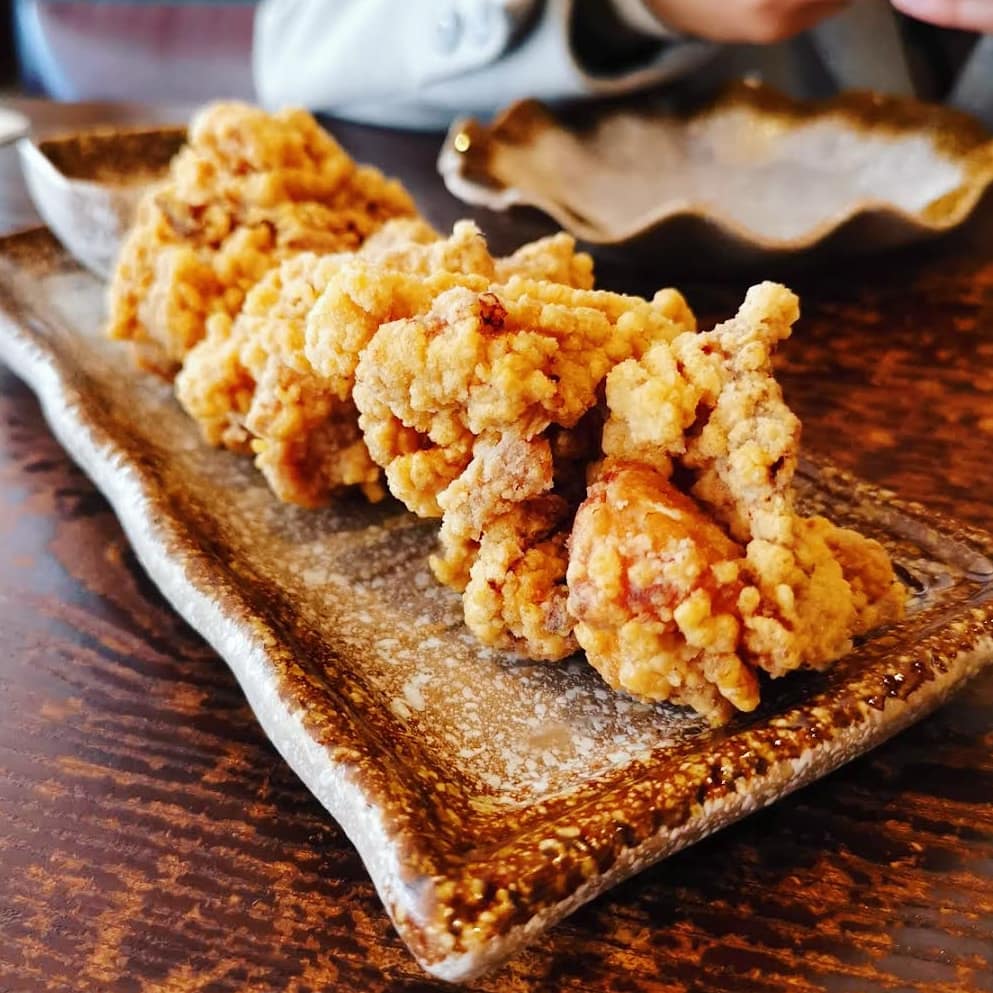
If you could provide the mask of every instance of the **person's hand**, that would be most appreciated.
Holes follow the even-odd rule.
[[[645,0],[646,4],[667,26],[675,31],[719,43],[743,43],[768,44],[788,39],[847,7],[847,0]],[[908,3],[955,6],[954,0],[902,0]],[[993,10],[993,0],[971,0],[974,5]],[[968,4],[970,0],[959,0],[960,5]]]
[[[993,0],[892,0],[893,5],[903,13],[920,20],[927,21],[937,25],[985,33],[993,33]]]

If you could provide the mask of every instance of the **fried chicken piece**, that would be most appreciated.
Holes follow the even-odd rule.
[[[481,641],[536,658],[557,659],[576,650],[565,606],[565,542],[571,516],[585,488],[585,465],[599,453],[598,401],[604,376],[620,358],[641,354],[652,341],[667,341],[691,325],[692,316],[679,294],[662,291],[653,302],[513,277],[505,286],[492,286],[483,292],[459,286],[437,297],[425,315],[381,325],[360,359],[354,394],[371,454],[386,467],[389,489],[421,516],[443,516],[440,553],[431,560],[438,580],[463,591],[467,623]],[[539,616],[554,625],[542,633]]]
[[[490,432],[476,439],[469,464],[438,494],[443,516],[439,539],[440,553],[431,559],[432,570],[440,582],[462,591],[468,583],[470,570],[478,553],[481,538],[490,523],[499,517],[507,518],[520,505],[531,502],[552,490],[554,485],[554,464],[551,444],[545,437],[528,440],[515,432],[501,434]]]
[[[299,253],[266,274],[249,293],[241,311],[233,321],[227,314],[216,314],[209,320],[207,336],[191,350],[175,382],[179,403],[199,424],[205,440],[240,452],[256,454],[256,463],[280,499],[306,506],[318,506],[350,486],[358,485],[371,501],[384,496],[379,467],[370,459],[358,428],[357,413],[349,397],[340,399],[329,393],[312,371],[289,363],[303,349],[304,321],[322,288],[342,264],[344,256]]]
[[[742,648],[750,662],[776,678],[799,668],[824,669],[851,649],[854,638],[886,623],[898,620],[904,613],[906,592],[894,574],[889,556],[879,543],[818,516],[807,518],[795,514],[781,522],[779,541],[755,538],[747,544],[745,574],[750,584],[744,589],[738,604],[743,623]]]
[[[798,313],[796,298],[781,286],[764,284],[751,289],[736,317],[705,334],[683,335],[652,347],[641,359],[621,363],[608,377],[606,395],[610,413],[603,435],[607,484],[597,484],[578,513],[570,560],[569,582],[579,584],[569,606],[582,620],[575,633],[593,662],[612,683],[649,698],[681,700],[718,722],[729,716],[727,708],[700,687],[717,686],[723,699],[743,711],[755,706],[750,695],[738,695],[744,679],[729,659],[777,677],[800,667],[823,668],[850,649],[853,637],[902,615],[905,594],[881,545],[818,517],[805,519],[795,511],[792,485],[799,441],[799,422],[785,404],[772,370],[772,350],[787,336]],[[634,496],[626,493],[644,472],[655,473],[655,504],[688,513],[681,495],[661,488],[670,476],[688,480],[698,516],[711,514],[711,528],[725,536],[725,547],[689,531],[684,550],[720,566],[720,579],[735,584],[715,613],[712,588],[679,608],[692,613],[676,619],[683,640],[673,639],[668,606],[631,596],[641,584],[635,557],[621,552],[605,565],[608,548],[625,549],[640,539],[653,554],[672,538],[672,528],[657,514],[632,537]],[[685,616],[706,627],[718,614],[735,622],[722,621],[725,639],[708,646],[684,627]],[[693,700],[681,688],[678,697],[657,682],[659,672],[670,672],[677,668],[681,687],[694,683]],[[731,694],[720,688],[724,679],[736,688]],[[688,657],[685,645],[704,650]]]
[[[772,356],[775,346],[789,335],[799,310],[795,296],[778,284],[764,283],[750,290],[737,316],[707,333],[677,338],[671,345],[671,359],[648,354],[640,371],[630,363],[616,369],[608,381],[607,396],[612,415],[604,431],[604,449],[610,454],[644,458],[663,469],[671,458],[693,477],[692,493],[738,541],[746,544],[749,569],[760,599],[750,594],[742,606],[747,654],[758,666],[777,676],[800,666],[823,667],[849,649],[852,637],[902,615],[904,593],[880,544],[819,518],[804,519],[795,511],[793,487],[801,424],[785,403],[773,373]],[[631,386],[660,368],[669,403],[653,424],[646,393],[632,397]],[[683,423],[686,438],[674,440],[673,424]]]
[[[147,195],[121,252],[110,288],[110,337],[133,341],[139,364],[171,376],[190,349],[204,336],[208,320],[214,313],[234,317],[250,288],[269,270],[286,257],[306,250],[321,254],[355,249],[390,217],[414,215],[414,205],[403,187],[374,169],[356,165],[306,111],[285,111],[272,115],[240,103],[218,103],[203,109],[192,122],[188,143],[172,162],[168,179]]]
[[[408,259],[409,269],[394,268],[391,264],[368,262],[356,257],[328,285],[307,319],[304,356],[313,369],[327,380],[331,388],[343,396],[351,392],[360,355],[382,324],[428,311],[437,296],[455,287],[466,286],[481,289],[489,284],[489,277],[468,272],[443,270],[430,266],[427,259]],[[424,246],[423,250],[426,254],[435,246]]]
[[[378,467],[370,460],[359,433],[351,392],[358,355],[380,324],[389,318],[426,310],[435,296],[454,285],[487,286],[496,269],[480,230],[470,221],[457,222],[450,237],[443,239],[421,219],[389,220],[355,252],[321,256],[310,253],[295,254],[267,273],[249,293],[241,312],[233,319],[221,313],[209,319],[207,336],[190,351],[175,383],[180,403],[199,423],[207,441],[244,452],[257,452],[256,462],[279,498],[307,506],[320,505],[349,485],[360,485],[370,500],[382,497]],[[556,259],[567,260],[574,245],[558,243]],[[309,337],[319,364],[316,370],[309,360],[304,337]]]
[[[254,436],[251,446],[256,455],[255,462],[276,495],[283,501],[309,507],[320,507],[349,488],[358,487],[369,502],[377,502],[385,496],[380,467],[372,461],[359,428],[357,411],[350,399],[342,401],[329,392],[317,377],[299,374],[285,364],[270,362],[260,378],[246,424]]]
[[[320,293],[343,263],[343,255],[318,256],[312,253],[299,253],[268,272],[250,291],[239,314],[233,320],[228,314],[216,314],[208,320],[207,336],[192,349],[175,381],[177,397],[187,413],[197,421],[206,441],[238,451],[249,451],[253,433],[245,424],[259,384],[268,365],[302,350],[306,318]]]
[[[552,238],[526,246],[507,259],[493,260],[477,227],[470,221],[457,222],[448,239],[432,238],[423,225],[415,233],[416,240],[404,242],[400,225],[411,226],[409,221],[391,223],[371,238],[354,259],[333,277],[307,317],[304,359],[339,399],[351,396],[358,357],[382,324],[425,314],[443,292],[460,287],[479,293],[491,284],[498,269],[506,275],[517,270],[556,272],[566,279],[591,280],[592,262],[588,256],[577,254],[571,238]],[[457,445],[443,451],[424,449],[417,434],[388,417],[365,427],[365,438],[372,451],[400,451],[407,457],[392,469],[396,490],[432,494],[425,502],[411,508],[429,515],[436,513],[433,494],[446,487],[465,463],[464,453],[456,453]]]
[[[427,313],[383,324],[371,339],[358,364],[354,394],[372,457],[386,469],[391,492],[421,516],[441,516],[439,493],[469,466],[477,436],[512,431],[525,441],[536,439],[553,424],[571,429],[597,402],[597,392],[607,372],[620,360],[642,353],[652,342],[669,340],[687,328],[688,307],[676,291],[661,291],[653,301],[514,277],[507,284],[480,291],[458,286],[436,297]],[[429,461],[431,472],[419,469]]]
[[[454,283],[450,278],[439,283],[398,275],[394,281],[383,267],[399,266],[411,273],[442,275],[447,269],[492,272],[493,264],[479,230],[468,221],[457,224],[450,239],[442,239],[424,222],[414,218],[389,221],[356,252],[323,256],[300,252],[269,272],[253,287],[235,320],[222,313],[209,319],[207,336],[191,350],[176,380],[177,398],[200,425],[207,442],[259,454],[255,461],[282,500],[309,506],[320,505],[349,485],[360,485],[368,498],[376,500],[383,496],[379,467],[370,460],[359,430],[350,391],[359,352],[387,312],[401,306],[402,288],[414,284],[425,308],[431,296]],[[326,331],[330,305],[336,306],[333,329],[339,363],[337,369],[316,373],[305,355],[305,331],[315,323]],[[344,312],[336,288],[323,296],[331,284],[349,286],[366,310]],[[372,298],[360,292],[363,285],[371,290]]]
[[[750,711],[759,703],[759,681],[738,652],[741,626],[736,606],[740,595],[743,550],[687,496],[675,489],[656,468],[638,463],[609,460],[576,514],[570,541],[568,572],[568,610],[576,619],[575,635],[591,663],[611,686],[644,698],[689,706],[715,723],[724,723],[736,709]]]
[[[607,383],[607,403],[611,413],[604,430],[603,448],[606,455],[648,462],[669,473],[672,458],[694,473],[693,495],[714,513],[736,540],[746,542],[754,537],[775,538],[783,520],[793,516],[792,489],[800,437],[800,421],[786,405],[772,369],[772,355],[778,343],[788,338],[799,313],[797,297],[779,284],[765,283],[750,288],[737,315],[709,332],[677,337],[669,347],[652,349],[641,362],[625,362],[612,372]]]
[[[336,382],[339,392],[351,391],[358,356],[382,323],[425,314],[439,294],[460,285],[480,291],[494,280],[538,272],[560,276],[565,285],[579,286],[592,281],[592,259],[583,253],[576,253],[574,240],[566,236],[546,239],[524,246],[506,259],[493,259],[477,226],[471,221],[457,221],[449,238],[441,239],[422,223],[413,229],[409,220],[389,223],[362,248],[355,265],[346,269],[328,287],[307,319],[306,357],[315,370]],[[411,277],[441,277],[426,280]]]

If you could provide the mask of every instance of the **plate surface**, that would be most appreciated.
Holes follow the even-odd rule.
[[[489,126],[468,118],[453,123],[439,158],[439,169],[450,191],[467,202],[499,210],[522,204],[540,208],[584,242],[660,252],[700,250],[743,262],[778,254],[808,252],[820,247],[834,252],[865,251],[920,239],[953,228],[970,214],[993,179],[993,142],[980,124],[960,112],[907,99],[852,92],[823,103],[801,103],[755,83],[738,83],[709,104],[687,113],[644,112],[616,106],[584,116],[580,127],[558,119],[535,100],[512,104]]]
[[[480,648],[463,628],[458,597],[433,583],[425,563],[436,529],[391,503],[373,508],[355,501],[321,513],[278,504],[246,459],[205,447],[163,382],[131,371],[122,348],[101,338],[104,288],[42,229],[0,240],[0,356],[37,391],[55,434],[111,501],[144,567],[177,609],[227,660],[270,739],[355,843],[401,936],[427,970],[450,980],[466,979],[494,965],[559,919],[619,880],[844,763],[928,712],[993,657],[993,537],[955,525],[818,464],[805,464],[800,481],[804,504],[881,539],[896,557],[911,600],[906,621],[868,639],[826,675],[800,675],[769,685],[760,711],[716,732],[680,710],[638,703],[610,692],[580,659],[554,666],[523,663]]]

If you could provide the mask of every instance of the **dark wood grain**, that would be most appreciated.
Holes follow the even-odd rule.
[[[0,627],[0,991],[104,991],[108,993],[444,989],[421,973],[392,931],[360,861],[337,828],[265,741],[227,668],[180,622],[144,576],[106,504],[51,436],[30,393],[8,373],[0,372]],[[502,971],[472,987],[489,991],[789,991],[982,993],[993,990],[993,675],[983,678],[934,716],[859,762],[621,886],[566,921]],[[993,224],[987,216],[950,240],[877,260],[768,275],[789,280],[802,294],[805,318],[780,358],[789,399],[804,419],[807,444],[870,479],[983,527],[993,528]],[[353,152],[403,176],[436,224],[447,224],[464,209],[442,192],[433,171],[436,138],[345,127],[337,129]],[[730,312],[748,281],[740,276],[715,283],[691,274],[684,282],[695,305],[713,318]],[[7,150],[0,150],[0,231],[31,218]],[[479,216],[500,250],[541,230],[540,219]],[[605,263],[600,269],[605,284],[644,289],[670,275]],[[33,104],[27,109],[49,125],[99,119],[99,111]]]

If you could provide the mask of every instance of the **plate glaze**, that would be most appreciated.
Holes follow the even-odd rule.
[[[488,126],[470,118],[453,123],[439,157],[438,168],[449,190],[466,202],[502,211],[516,205],[537,206],[586,243],[665,254],[706,251],[709,265],[715,256],[742,261],[823,249],[836,253],[873,250],[932,236],[957,226],[972,212],[993,180],[993,142],[981,124],[961,112],[908,99],[854,91],[818,104],[798,102],[755,82],[733,84],[717,99],[690,112],[635,111],[618,105],[584,114],[581,127],[560,120],[537,101],[515,102]]]
[[[145,569],[175,607],[229,663],[268,737],[355,844],[398,931],[425,969],[448,980],[465,980],[491,967],[609,886],[859,755],[922,716],[993,658],[993,536],[967,529],[856,481],[822,463],[804,463],[799,482],[803,503],[886,542],[907,584],[910,609],[904,622],[869,638],[826,675],[799,675],[766,686],[763,708],[716,732],[681,710],[638,703],[609,691],[580,658],[555,666],[524,663],[480,648],[463,628],[458,597],[433,583],[426,565],[436,529],[393,503],[372,507],[357,501],[316,513],[278,503],[246,459],[205,447],[161,380],[132,372],[121,346],[102,339],[104,287],[42,229],[0,240],[0,356],[36,390],[55,435],[110,500]]]

